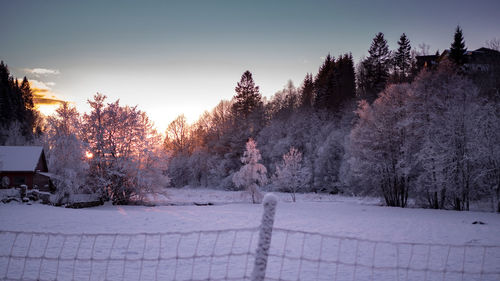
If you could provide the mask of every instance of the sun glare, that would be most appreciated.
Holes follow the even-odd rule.
[[[93,158],[93,153],[89,151],[87,151],[85,152],[85,156],[88,160],[89,159]]]
[[[59,107],[59,104],[38,104],[37,107],[38,111],[46,116],[49,116],[55,113],[56,109]]]

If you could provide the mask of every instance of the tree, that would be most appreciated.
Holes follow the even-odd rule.
[[[39,114],[34,105],[33,98],[33,94],[30,88],[28,79],[25,76],[20,85],[18,80],[11,76],[7,66],[3,61],[0,64],[0,144],[4,143],[8,136],[4,134],[13,126],[21,128],[20,129],[21,134],[24,139],[23,143],[28,143],[34,141],[34,133],[41,133]]]
[[[356,112],[359,118],[350,135],[350,153],[352,157],[350,161],[352,171],[365,187],[365,193],[375,193],[375,186],[383,196],[387,205],[405,207],[407,203],[409,192],[409,179],[411,160],[405,149],[408,141],[406,129],[403,125],[406,117],[403,105],[406,101],[409,86],[405,84],[390,85],[385,91],[380,94],[371,107],[366,101],[361,101]]]
[[[88,165],[85,160],[85,144],[80,140],[81,121],[80,116],[75,107],[71,107],[68,102],[63,102],[56,111],[55,114],[47,118],[46,144],[49,148],[47,155],[49,168],[52,173],[56,175],[55,182],[59,201],[65,198],[70,198],[71,195],[78,192],[83,193],[94,192],[90,189],[87,189],[85,184],[88,174]]]
[[[303,166],[302,159],[302,153],[295,148],[291,147],[288,153],[284,154],[281,163],[277,166],[275,175],[273,179],[276,188],[289,192],[291,195],[293,202],[296,202],[296,193],[303,190],[307,184],[310,180],[311,174],[307,168]]]
[[[250,138],[246,144],[246,150],[242,158],[241,157],[241,162],[244,164],[239,171],[234,174],[232,178],[233,182],[236,186],[245,188],[247,192],[251,195],[252,199],[252,203],[257,203],[262,199],[262,195],[258,187],[267,183],[267,170],[262,164],[258,163],[261,159],[261,155],[259,151],[256,146],[256,142]]]
[[[153,128],[153,125],[145,113],[134,107],[120,105],[118,100],[112,103],[105,104],[106,95],[96,94],[93,100],[88,101],[91,107],[91,112],[84,115],[83,130],[83,139],[88,144],[90,152],[95,156],[90,159],[90,169],[89,184],[94,187],[106,198],[111,198],[114,204],[127,204],[134,196],[138,196],[147,185],[143,185],[142,176],[149,176],[143,172],[145,167],[150,167],[149,162],[151,151],[159,149],[161,139]],[[157,166],[162,166],[163,158],[157,161]],[[164,172],[159,169],[155,170],[159,173]]]
[[[355,75],[353,59],[351,54],[345,54],[336,60],[329,54],[326,58],[318,73],[314,82],[315,92],[315,99],[314,104],[317,109],[326,109],[332,112],[338,113],[345,102],[355,97]]]
[[[414,133],[419,138],[412,138],[420,147],[417,153],[419,165],[422,169],[417,178],[418,191],[427,198],[430,207],[437,208],[444,208],[448,206],[456,210],[469,210],[470,201],[478,198],[482,192],[478,181],[480,172],[485,170],[482,163],[488,158],[489,150],[485,148],[484,141],[495,136],[490,133],[486,133],[488,127],[482,125],[493,122],[494,114],[489,118],[483,119],[484,114],[488,111],[478,95],[478,88],[468,79],[456,73],[453,67],[442,64],[435,73],[421,73],[414,83],[412,91],[413,96],[409,104],[412,117],[409,121],[409,125],[415,128]]]
[[[173,121],[169,124],[165,132],[164,147],[175,155],[180,154],[188,155],[192,152],[191,137],[191,129],[184,115],[180,115]]]
[[[410,41],[407,37],[405,33],[403,33],[400,38],[398,42],[399,47],[395,54],[395,64],[397,68],[398,73],[397,74],[399,81],[406,81],[410,74],[411,66],[411,48]]]
[[[314,81],[314,107],[322,109],[327,108],[328,102],[333,93],[334,84],[337,82],[335,78],[335,59],[329,53],[325,59],[323,63],[320,67]]]
[[[377,97],[378,93],[382,91],[385,87],[389,76],[390,56],[390,52],[383,33],[379,32],[373,40],[369,50],[369,55],[362,63],[364,79],[358,82],[362,83],[357,87],[363,90],[362,96],[363,96],[371,102]]]
[[[457,27],[454,36],[454,40],[451,45],[450,50],[449,56],[451,60],[452,61],[456,64],[460,66],[464,65],[467,61],[466,54],[467,49],[465,47],[465,43],[464,41],[462,29],[458,25]]]
[[[479,111],[480,119],[477,138],[479,145],[479,152],[475,159],[480,159],[480,169],[477,177],[480,183],[484,185],[492,201],[493,211],[500,213],[500,142],[498,141],[500,138],[500,102],[495,103],[491,102],[484,105],[484,110]]]
[[[242,118],[247,118],[249,115],[262,107],[261,97],[258,86],[255,86],[252,76],[251,72],[247,70],[243,74],[235,89],[236,92],[235,101],[232,106],[233,111],[236,116]]]
[[[314,83],[313,79],[312,74],[308,73],[304,79],[301,89],[300,88],[301,94],[301,106],[304,108],[308,108],[312,106],[314,98]]]
[[[266,105],[266,117],[270,119],[275,118],[285,117],[290,115],[294,113],[301,103],[301,97],[299,92],[290,79],[285,86],[283,90],[276,92],[272,98]]]
[[[500,39],[496,38],[493,38],[493,39],[486,41],[486,46],[491,49],[493,50],[500,51]]]

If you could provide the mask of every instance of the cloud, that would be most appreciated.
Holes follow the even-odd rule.
[[[50,75],[59,75],[60,73],[60,71],[56,69],[38,68],[26,68],[23,70],[27,73],[34,74],[35,76]]]
[[[54,92],[52,92],[51,86],[56,84],[53,82],[44,82],[32,79],[27,81],[31,82],[30,83],[30,88],[32,89],[34,102],[37,106],[42,105],[57,105],[65,101],[64,100],[57,98]]]

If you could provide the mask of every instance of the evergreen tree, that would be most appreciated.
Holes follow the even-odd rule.
[[[301,103],[302,107],[307,108],[312,106],[314,98],[314,83],[312,75],[308,73],[304,79],[303,84],[301,90]]]
[[[369,50],[369,56],[362,62],[361,67],[363,67],[362,71],[364,76],[359,85],[358,88],[364,91],[360,94],[369,101],[373,101],[377,96],[385,87],[389,76],[390,59],[390,52],[383,33],[379,32],[373,40]]]
[[[410,41],[407,37],[405,33],[403,33],[400,38],[398,42],[399,47],[395,54],[395,63],[397,70],[397,75],[399,79],[398,80],[403,82],[407,79],[410,73],[411,63],[411,48]]]
[[[23,130],[23,135],[27,137],[27,138],[31,137],[32,133],[34,132],[36,120],[36,115],[34,103],[33,98],[33,93],[30,87],[28,79],[24,77],[19,88],[23,104],[24,104],[22,112],[22,117],[24,127]]]
[[[2,61],[0,64],[0,132],[0,144],[3,144],[8,137],[5,132],[7,132],[12,129],[12,126],[19,128],[22,136],[27,141],[32,140],[34,129],[41,131],[40,128],[36,128],[38,113],[34,107],[33,94],[30,88],[28,79],[25,76],[20,86],[17,79],[16,79],[10,75],[7,65]]]
[[[333,73],[335,65],[335,59],[328,54],[318,72],[315,78],[314,83],[314,108],[326,108],[328,97],[330,94],[334,81],[334,73]]]
[[[235,89],[236,92],[235,101],[232,107],[235,117],[240,117],[247,118],[250,114],[254,112],[258,109],[262,108],[261,94],[259,92],[259,87],[255,85],[251,72],[247,70],[243,74],[240,81]]]
[[[326,58],[318,73],[314,83],[315,91],[315,100],[314,104],[316,108],[322,109],[326,109],[333,112],[338,112],[342,104],[347,100],[355,97],[355,76],[353,59],[351,54],[345,54],[336,60],[329,55]]]
[[[355,98],[355,78],[354,61],[351,53],[345,54],[337,61],[337,66],[339,69],[339,90],[340,94],[339,105],[344,102]]]
[[[11,95],[12,90],[10,86],[10,74],[7,66],[2,60],[0,63],[0,125],[7,126],[11,123],[13,114],[12,101],[12,93]]]
[[[460,66],[464,65],[466,62],[466,55],[465,55],[467,50],[465,47],[465,43],[464,41],[462,29],[458,25],[457,27],[454,36],[454,40],[452,44],[451,45],[449,56],[451,60],[452,61],[456,64]]]

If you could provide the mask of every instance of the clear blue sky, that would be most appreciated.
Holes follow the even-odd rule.
[[[234,94],[234,88],[242,73],[247,69],[253,72],[255,80],[263,95],[270,96],[283,87],[290,78],[298,87],[307,72],[316,73],[326,53],[335,56],[351,51],[356,60],[366,54],[372,39],[377,32],[382,31],[393,49],[399,37],[405,31],[414,47],[423,42],[429,45],[432,53],[449,47],[456,25],[463,27],[467,48],[474,49],[483,46],[485,41],[500,37],[500,1],[371,1],[176,1],[53,1],[43,0],[25,1],[0,0],[0,59],[5,61],[13,74],[19,77],[26,75],[51,91],[58,98],[74,102],[81,111],[87,110],[86,100],[96,92],[102,92],[112,100],[120,98],[122,104],[137,105],[150,115],[160,129],[164,129],[175,116],[184,112],[191,122],[205,110],[209,110],[222,99],[230,99]]]

